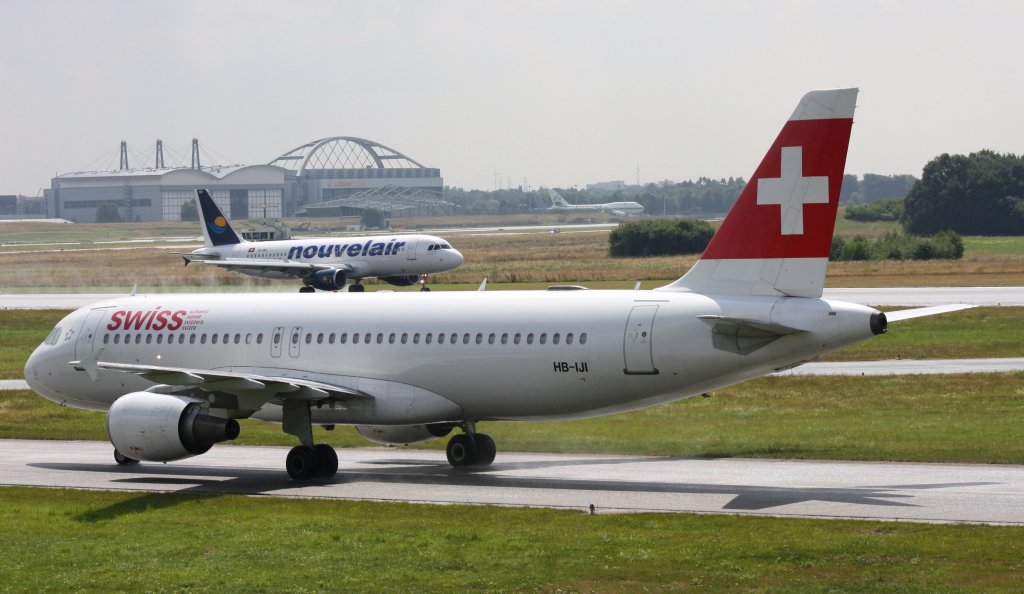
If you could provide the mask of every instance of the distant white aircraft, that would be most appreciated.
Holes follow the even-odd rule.
[[[644,210],[643,205],[633,201],[595,204],[585,204],[573,205],[569,203],[553,189],[549,189],[549,194],[552,201],[552,206],[547,210],[554,211],[577,212],[607,212],[614,215],[621,216],[634,216],[642,214]]]
[[[33,390],[56,403],[108,412],[107,424],[117,463],[166,462],[204,453],[216,443],[236,438],[242,417],[276,421],[301,442],[287,454],[286,471],[296,480],[331,477],[337,471],[337,455],[329,445],[313,443],[312,424],[352,424],[371,441],[408,443],[442,437],[459,427],[447,445],[447,460],[454,466],[491,464],[497,450],[492,438],[476,430],[479,421],[565,419],[620,413],[697,395],[798,365],[886,331],[888,322],[948,311],[964,306],[915,309],[886,314],[864,306],[821,298],[856,99],[857,89],[813,91],[804,96],[699,261],[679,280],[655,290],[470,291],[426,294],[380,293],[299,296],[292,294],[168,294],[120,297],[81,308],[62,319],[26,362],[25,377]]]
[[[288,240],[249,242],[241,239],[206,190],[197,190],[205,246],[187,254],[181,254],[187,264],[194,261],[217,266],[240,273],[268,279],[301,279],[304,285],[300,291],[311,292],[315,289],[330,291],[340,290],[350,281],[356,282],[348,287],[351,292],[362,291],[361,278],[377,277],[392,285],[411,286],[419,282],[421,275],[452,270],[463,263],[463,255],[437,236],[404,234],[355,237],[322,237]]]

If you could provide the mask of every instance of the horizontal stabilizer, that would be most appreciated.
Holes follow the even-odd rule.
[[[712,315],[703,315],[697,317],[712,326],[712,344],[715,349],[743,355],[752,353],[768,345],[784,336],[807,332],[803,330],[769,322],[724,316]]]
[[[968,304],[949,304],[943,305],[896,311],[884,313],[888,322],[895,322],[910,319],[948,313],[972,308],[976,305]]]

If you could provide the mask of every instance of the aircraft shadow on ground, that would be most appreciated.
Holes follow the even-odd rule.
[[[626,509],[634,506],[629,501],[630,494],[645,493],[680,495],[723,495],[732,497],[721,509],[725,511],[756,511],[812,501],[886,507],[919,507],[910,501],[914,495],[900,492],[991,485],[993,482],[966,482],[853,487],[770,487],[755,485],[732,485],[655,481],[606,480],[505,476],[497,473],[512,470],[573,465],[619,464],[637,461],[623,458],[579,461],[542,461],[493,465],[483,469],[454,469],[445,464],[426,464],[417,460],[406,466],[392,466],[364,471],[344,469],[331,479],[295,483],[283,471],[264,469],[240,469],[146,464],[124,468],[110,465],[65,463],[33,464],[29,466],[51,470],[125,475],[111,481],[130,489],[165,488],[166,493],[147,493],[138,498],[82,514],[81,521],[97,521],[154,508],[173,506],[189,499],[180,495],[274,495],[305,497],[333,497],[304,489],[367,483],[419,486],[479,487],[502,489],[528,489],[611,493],[623,495],[623,504],[609,506]],[[407,496],[396,492],[396,499],[425,501],[412,493]],[[400,460],[389,464],[403,464]]]

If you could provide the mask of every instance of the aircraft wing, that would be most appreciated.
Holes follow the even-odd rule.
[[[279,398],[283,400],[303,400],[312,401],[373,399],[370,395],[345,387],[309,380],[247,373],[128,364],[82,360],[69,363],[76,368],[86,370],[92,377],[98,369],[134,374],[156,383],[168,385],[196,387],[204,390],[225,392],[230,394],[263,395],[269,398]]]
[[[896,322],[921,317],[953,312],[972,308],[977,306],[970,304],[948,304],[943,305],[911,309],[886,312],[885,315],[888,322]]]
[[[193,261],[222,267],[232,271],[257,271],[266,272],[271,271],[276,272],[283,276],[292,276],[296,278],[301,278],[319,270],[340,269],[351,271],[349,266],[332,266],[287,260],[264,259],[226,258],[185,258],[187,262]]]

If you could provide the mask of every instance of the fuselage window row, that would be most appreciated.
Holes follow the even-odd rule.
[[[202,344],[242,344],[263,344],[264,333],[223,333],[177,334],[177,344],[184,344],[187,338],[189,344]],[[353,332],[351,344],[373,344],[383,344],[386,335],[388,344],[408,344],[411,338],[412,344],[434,344],[434,334],[408,333],[377,333],[375,339],[372,333],[359,334]],[[163,333],[123,333],[104,334],[102,340],[103,345],[111,344],[154,344],[161,345],[165,342]],[[505,345],[510,341],[517,346],[523,342],[523,334],[489,333],[486,337],[487,344],[492,345],[498,343]],[[349,339],[348,333],[316,333],[315,338],[317,344],[347,344]],[[485,337],[484,333],[464,333],[461,337],[461,343],[467,345],[473,342],[478,345],[483,344]],[[458,333],[438,333],[436,343],[458,345],[460,337]],[[564,343],[571,346],[576,340],[575,333],[567,333],[564,337]],[[542,345],[547,344],[548,333],[539,333],[536,342]],[[526,333],[525,344],[530,345],[535,343],[535,333]],[[550,338],[552,344],[560,344],[562,337],[560,333],[554,333]],[[581,333],[578,338],[578,345],[587,344],[587,333]],[[305,337],[306,344],[313,344],[314,333],[307,333]],[[273,334],[273,345],[280,345],[281,334]],[[301,336],[296,332],[292,337],[292,344],[298,344]],[[174,336],[167,336],[166,344],[173,344],[175,340]]]

